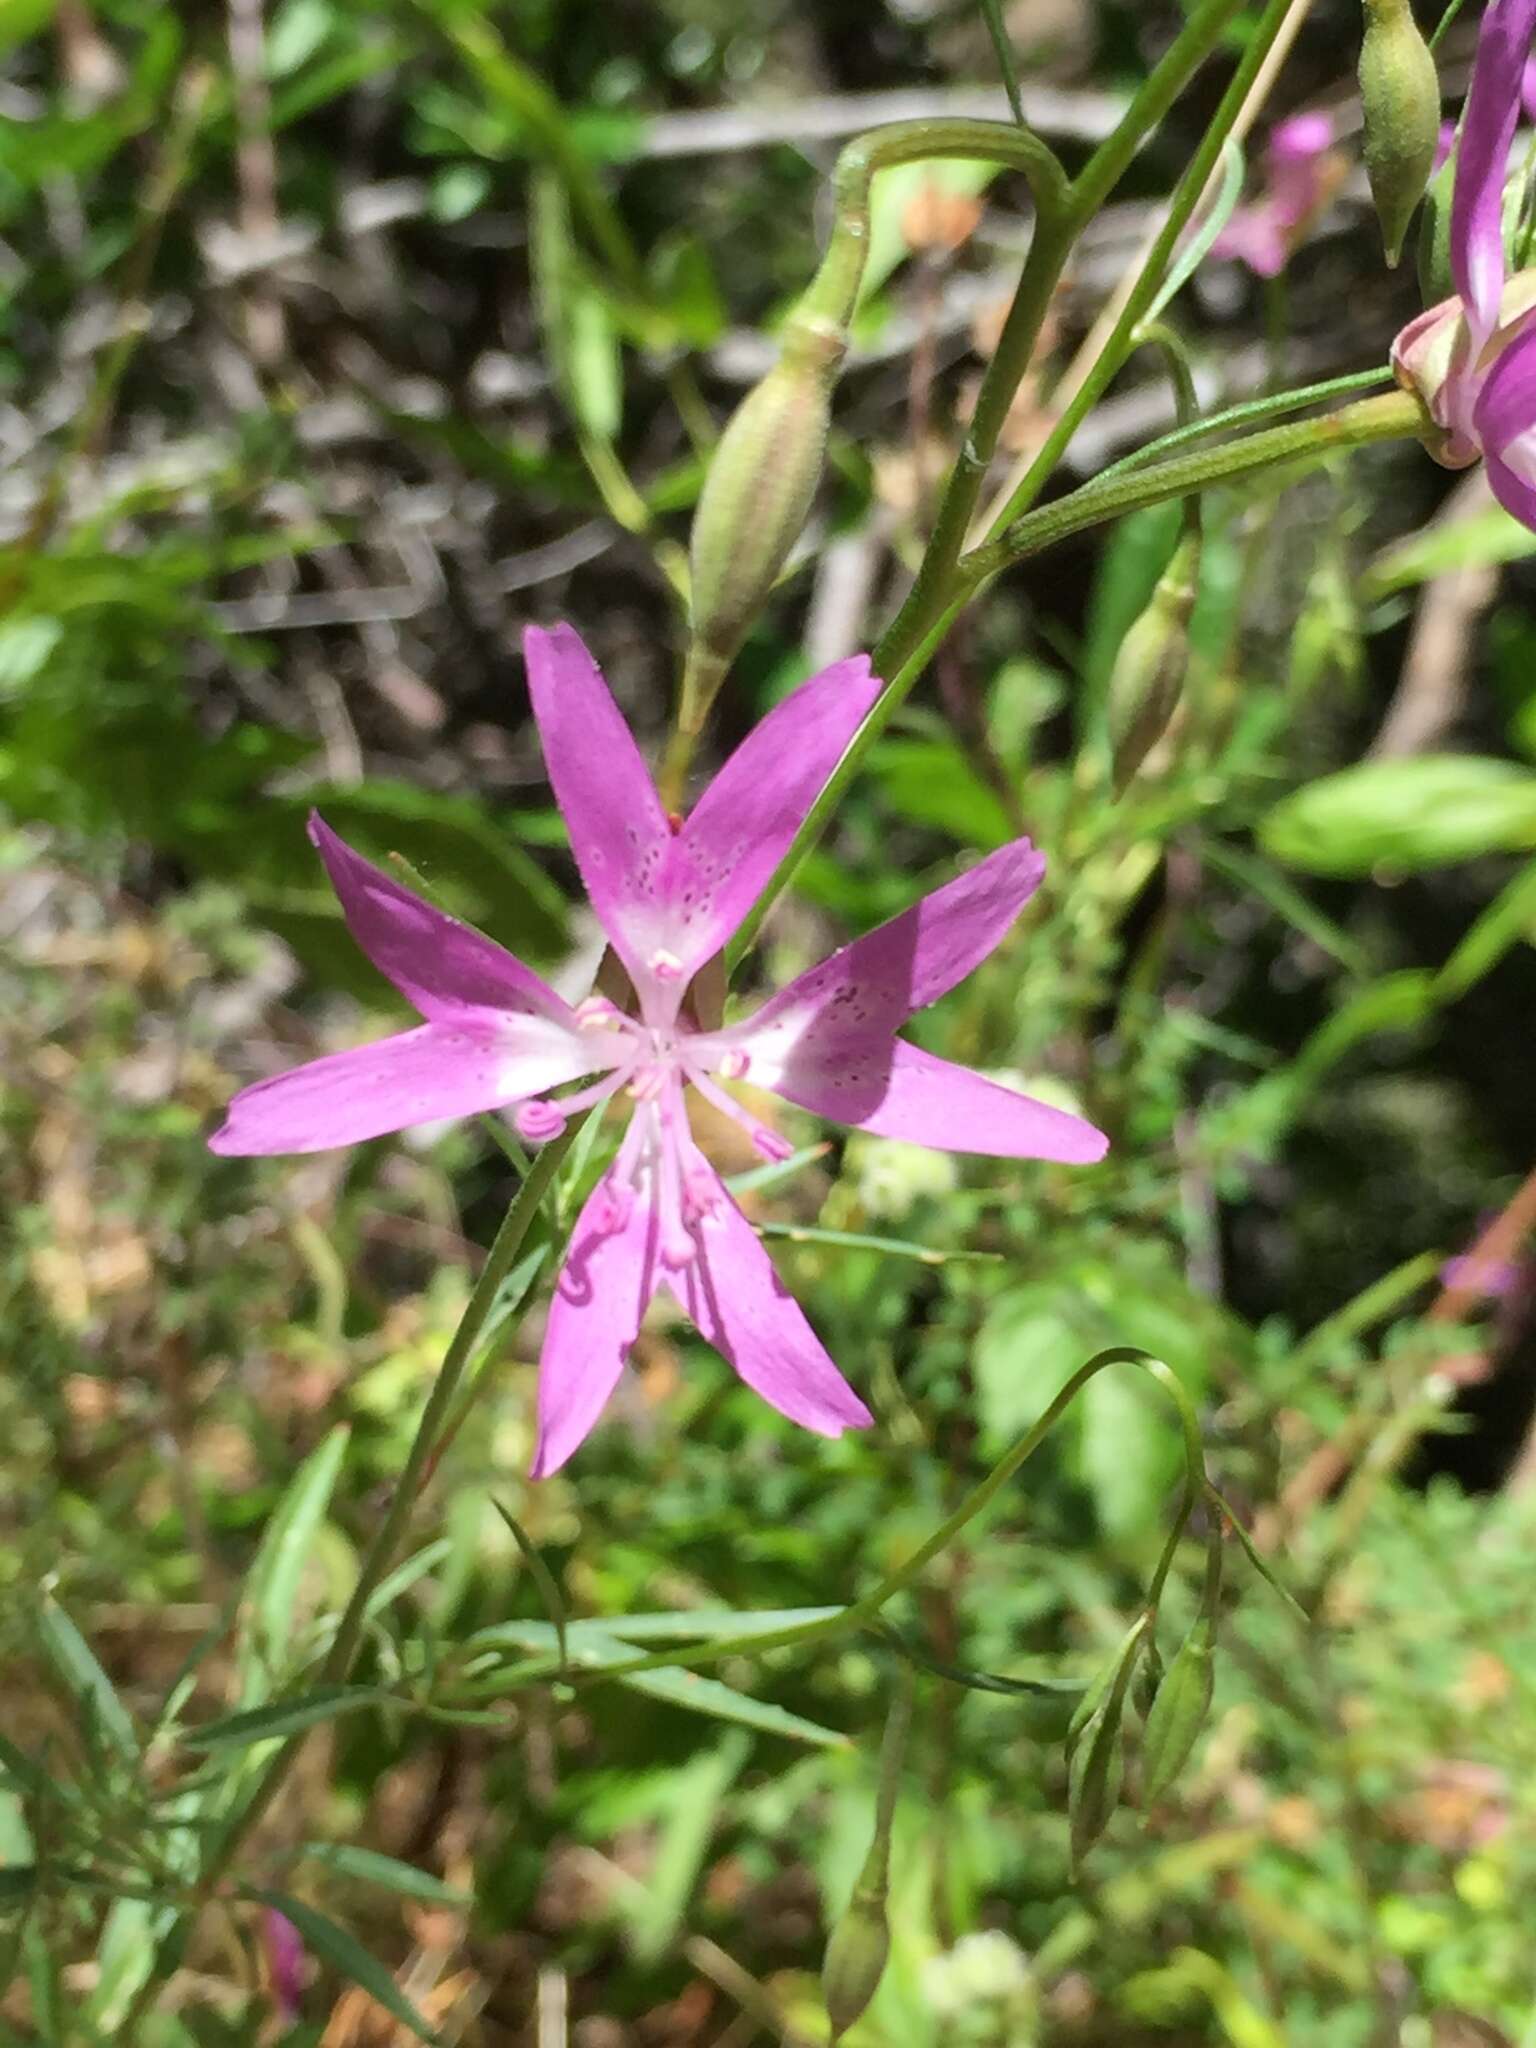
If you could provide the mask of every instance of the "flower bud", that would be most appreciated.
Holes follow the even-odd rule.
[[[1396,267],[1413,213],[1423,196],[1434,165],[1440,125],[1440,90],[1433,57],[1415,21],[1410,0],[1365,0],[1366,25],[1358,71],[1364,118],[1364,159],[1389,266]]]
[[[822,1986],[834,2045],[860,2018],[877,1992],[890,1953],[890,1930],[883,1891],[878,1894],[861,1883],[828,1940],[822,1968]]]
[[[787,325],[781,360],[745,398],[729,422],[712,457],[694,519],[690,550],[692,630],[681,719],[684,728],[695,732],[804,525],[823,466],[830,421],[832,391],[846,345],[844,333],[830,322],[801,314]]]
[[[1189,658],[1189,626],[1198,590],[1201,538],[1197,527],[1182,538],[1147,605],[1127,632],[1114,661],[1107,692],[1106,719],[1113,753],[1112,778],[1115,795],[1121,796],[1171,722],[1181,697]]]
[[[1214,1624],[1211,1616],[1201,1615],[1182,1644],[1157,1691],[1148,1712],[1143,1741],[1143,1799],[1149,1802],[1165,1793],[1183,1769],[1208,1714],[1212,1698],[1214,1670]]]

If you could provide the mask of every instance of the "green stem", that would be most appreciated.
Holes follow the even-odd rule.
[[[872,179],[879,171],[917,162],[950,159],[993,162],[1020,171],[1028,178],[1040,218],[1054,222],[1065,214],[1069,193],[1068,179],[1053,150],[1031,131],[987,119],[951,118],[895,122],[852,139],[839,154],[832,178],[834,220],[827,250],[793,317],[845,327],[856,309],[867,260]]]
[[[1396,391],[1360,401],[1333,414],[1274,427],[1234,442],[1087,485],[1060,500],[1026,514],[962,559],[961,568],[971,591],[1004,568],[1085,529],[1171,498],[1294,460],[1322,461],[1341,451],[1385,440],[1412,437],[1426,430],[1422,406],[1412,394]]]
[[[1142,85],[1111,135],[1099,147],[1074,182],[1073,197],[1080,219],[1096,215],[1129,167],[1143,143],[1164,118],[1197,69],[1211,53],[1244,0],[1205,0]],[[1217,154],[1225,138],[1224,132],[1217,144]]]
[[[1342,450],[1382,440],[1419,435],[1426,427],[1421,407],[1412,395],[1393,391],[1317,419],[1289,423],[1234,442],[1138,470],[1120,470],[1020,519],[1009,531],[962,556],[945,607],[920,642],[893,673],[816,798],[777,870],[725,951],[727,970],[733,971],[754,942],[766,916],[808,852],[817,843],[871,747],[910,692],[954,620],[993,574],[1057,541],[1130,512],[1289,460],[1322,460]],[[877,668],[884,670],[884,641],[874,654]]]
[[[916,648],[928,640],[935,621],[948,609],[957,566],[1002,429],[1031,360],[1068,256],[1084,228],[1129,166],[1146,135],[1163,116],[1213,46],[1240,0],[1208,0],[1156,67],[1118,125],[1071,188],[1065,207],[1039,213],[1021,281],[979,393],[971,428],[945,486],[933,530],[911,591],[874,653],[878,672],[903,668]]]
[[[1207,188],[1271,48],[1293,10],[1296,0],[1269,0],[1208,129],[1174,193],[1165,220],[1097,358],[1019,484],[992,525],[994,535],[1032,505],[1079,427],[1123,364],[1135,330],[1151,306],[1181,238]],[[1094,167],[1091,163],[1074,189],[1074,200],[1081,194]],[[1211,0],[1197,22],[1216,11],[1220,0]]]
[[[1188,1392],[1164,1363],[1136,1347],[1117,1346],[1098,1353],[1072,1376],[1044,1412],[928,1539],[869,1593],[837,1613],[770,1633],[718,1639],[680,1654],[674,1649],[643,1654],[627,1662],[571,1676],[583,1683],[606,1681],[656,1669],[685,1667],[691,1669],[728,1658],[782,1648],[804,1646],[866,1627],[889,1601],[911,1584],[992,1501],[1040,1446],[1089,1380],[1111,1364],[1130,1364],[1150,1373],[1172,1398],[1178,1410],[1188,1458],[1200,1472],[1199,1488],[1206,1486],[1198,1418]]]
[[[509,1208],[446,1351],[386,1513],[363,1558],[355,1586],[315,1684],[340,1684],[348,1678],[363,1635],[370,1600],[391,1566],[429,1471],[440,1433],[493,1306],[560,1165],[583,1125],[579,1120],[543,1148]],[[271,1759],[249,1797],[216,1838],[187,1910],[195,1913],[215,1896],[241,1847],[285,1781],[305,1741],[303,1734],[290,1737]],[[120,2038],[128,2043],[154,2003],[167,1954],[164,1949],[125,2016]]]

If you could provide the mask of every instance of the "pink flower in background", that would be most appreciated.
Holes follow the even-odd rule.
[[[525,635],[531,694],[549,773],[589,899],[637,994],[634,1016],[595,994],[574,1007],[496,943],[435,909],[347,848],[316,816],[310,828],[355,939],[426,1020],[410,1032],[324,1058],[240,1092],[211,1145],[229,1155],[323,1150],[422,1123],[517,1105],[514,1123],[531,1142],[555,1136],[570,1116],[623,1091],[634,1107],[616,1157],[581,1211],[553,1297],[540,1364],[535,1477],[555,1471],[583,1441],[613,1390],[651,1297],[666,1289],[747,1384],[794,1421],[831,1437],[871,1419],[778,1279],[769,1256],[689,1132],[685,1086],[746,1128],[762,1155],[780,1159],[790,1150],[720,1085],[743,1078],[821,1117],[936,1148],[1087,1164],[1102,1157],[1107,1141],[1086,1122],[922,1051],[895,1036],[907,1016],[948,992],[997,946],[1040,881],[1046,864],[1026,839],[1013,842],[789,985],[741,1023],[702,1030],[685,1003],[692,977],[728,943],[771,877],[805,814],[881,687],[863,656],[832,666],[773,709],[726,762],[685,823],[668,818],[621,714],[580,638],[564,627]],[[549,1091],[578,1079],[588,1085],[557,1099]]]
[[[1434,452],[1447,466],[1460,467],[1485,458],[1490,486],[1507,511],[1536,531],[1536,270],[1507,275],[1503,236],[1503,188],[1511,147],[1530,80],[1530,47],[1536,27],[1536,0],[1490,0],[1481,23],[1473,76],[1463,117],[1453,180],[1450,253],[1456,296],[1429,309],[1397,335],[1392,362],[1399,381],[1419,394],[1443,436]]]
[[[299,2019],[302,2007],[302,1994],[306,1976],[306,1957],[302,1939],[290,1920],[274,1907],[263,1909],[261,1940],[266,1962],[267,1976],[277,2017],[286,2026]]]
[[[1280,122],[1272,132],[1264,154],[1264,190],[1259,198],[1237,208],[1212,245],[1212,255],[1238,260],[1262,278],[1278,276],[1301,237],[1331,196],[1337,181],[1332,172],[1333,126],[1327,113],[1306,111]]]

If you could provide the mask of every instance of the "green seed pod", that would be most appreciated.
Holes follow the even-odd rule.
[[[1433,166],[1440,121],[1440,91],[1434,59],[1414,19],[1410,0],[1365,0],[1366,25],[1358,72],[1364,117],[1363,154],[1389,267],[1398,263],[1411,218],[1425,192]]]
[[[1116,797],[1123,793],[1169,725],[1181,699],[1189,658],[1189,624],[1197,597],[1202,539],[1196,526],[1180,541],[1147,606],[1127,632],[1115,659],[1107,691],[1106,718],[1112,749],[1112,782]]]
[[[788,323],[781,360],[742,402],[728,424],[712,457],[693,523],[690,552],[692,635],[684,686],[681,724],[695,732],[805,523],[822,470],[830,422],[832,393],[846,344],[843,332],[829,322],[803,315]]]
[[[1214,1632],[1211,1618],[1202,1614],[1176,1654],[1148,1713],[1143,1744],[1143,1799],[1150,1802],[1167,1790],[1185,1766],[1209,1711],[1214,1686]]]
[[[1068,1778],[1068,1810],[1072,1863],[1076,1867],[1104,1830],[1119,1800],[1124,1770],[1122,1725],[1123,1711],[1123,1689],[1117,1687],[1082,1730],[1073,1749]]]
[[[1132,1688],[1133,1703],[1144,1722],[1152,1711],[1166,1674],[1163,1660],[1155,1641],[1149,1639],[1145,1652],[1136,1670]]]
[[[890,1953],[890,1932],[884,1897],[860,1885],[828,1939],[822,1969],[822,1989],[829,2017],[833,2045],[860,2019],[877,1991]]]
[[[1103,1832],[1119,1800],[1124,1774],[1123,1711],[1135,1669],[1144,1654],[1151,1617],[1144,1610],[1128,1630],[1114,1658],[1089,1686],[1068,1735],[1068,1815],[1073,1869]]]

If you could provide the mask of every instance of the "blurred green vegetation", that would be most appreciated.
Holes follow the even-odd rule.
[[[998,1503],[890,1615],[923,1672],[894,1845],[892,1966],[849,2048],[961,2043],[1525,2048],[1534,2037],[1529,1900],[1536,1888],[1532,1172],[1536,1154],[1536,633],[1527,604],[1533,541],[1408,446],[1210,498],[1189,675],[1172,727],[1116,799],[1106,707],[1117,654],[1177,543],[1177,508],[1140,515],[1004,578],[941,653],[775,920],[748,988],[778,981],[1022,829],[1050,855],[1048,884],[998,955],[916,1028],[923,1043],[1080,1107],[1114,1137],[1103,1169],[960,1160],[790,1122],[802,1169],[752,1194],[782,1273],[879,1421],[833,1446],[793,1432],[679,1325],[654,1323],[606,1423],[556,1480],[528,1483],[533,1367],[551,1235],[598,1162],[571,1171],[512,1279],[479,1386],[371,1625],[361,1693],[316,1709],[313,1745],[139,2033],[151,2045],[408,2041],[412,2008],[452,2041],[614,2048],[824,2040],[818,1957],[868,1846],[878,1733],[900,1651],[886,1635],[600,1684],[590,1671],[695,1619],[843,1604],[903,1561],[1094,1351],[1136,1344],[1166,1359],[1200,1407],[1212,1474],[1308,1617],[1301,1623],[1229,1543],[1214,1706],[1187,1773],[1069,1870],[1066,1765],[1038,1703],[963,1678],[1084,1679],[1114,1653],[1161,1549],[1181,1467],[1177,1421],[1133,1375],[1100,1375]],[[0,2041],[115,2042],[209,1828],[259,1765],[274,1703],[313,1674],[516,1174],[491,1134],[469,1126],[297,1161],[215,1160],[204,1136],[234,1087],[397,1022],[395,999],[351,947],[302,829],[311,803],[365,853],[405,855],[452,907],[575,987],[596,962],[511,651],[525,619],[574,621],[654,752],[676,686],[681,552],[710,434],[771,357],[772,326],[813,266],[822,180],[852,95],[1000,89],[983,15],[966,5],[590,6],[21,0],[0,9],[0,1251],[0,1587]],[[1026,233],[1019,181],[946,175],[879,188],[872,274],[813,534],[738,663],[707,740],[714,758],[813,663],[870,641],[913,566]],[[1383,273],[1356,177],[1268,296],[1219,265],[1179,305],[1205,401],[1380,364],[1414,288]],[[1057,0],[1003,9],[1044,128],[1076,162],[1168,39],[1181,10]],[[1201,85],[1084,246],[1005,444],[1015,457],[1211,104]],[[1347,103],[1355,9],[1317,0],[1275,103]],[[1093,470],[1172,420],[1158,365],[1138,357],[1077,451]],[[312,1979],[284,2016],[263,1945],[262,1898],[293,1901]],[[1202,1542],[1177,1557],[1159,1627],[1170,1660],[1200,1599]],[[548,1598],[504,1512],[548,1568],[573,1633],[557,1658]],[[1447,1266],[1499,1218],[1495,1272]],[[728,1126],[702,1124],[724,1170],[750,1169]]]

